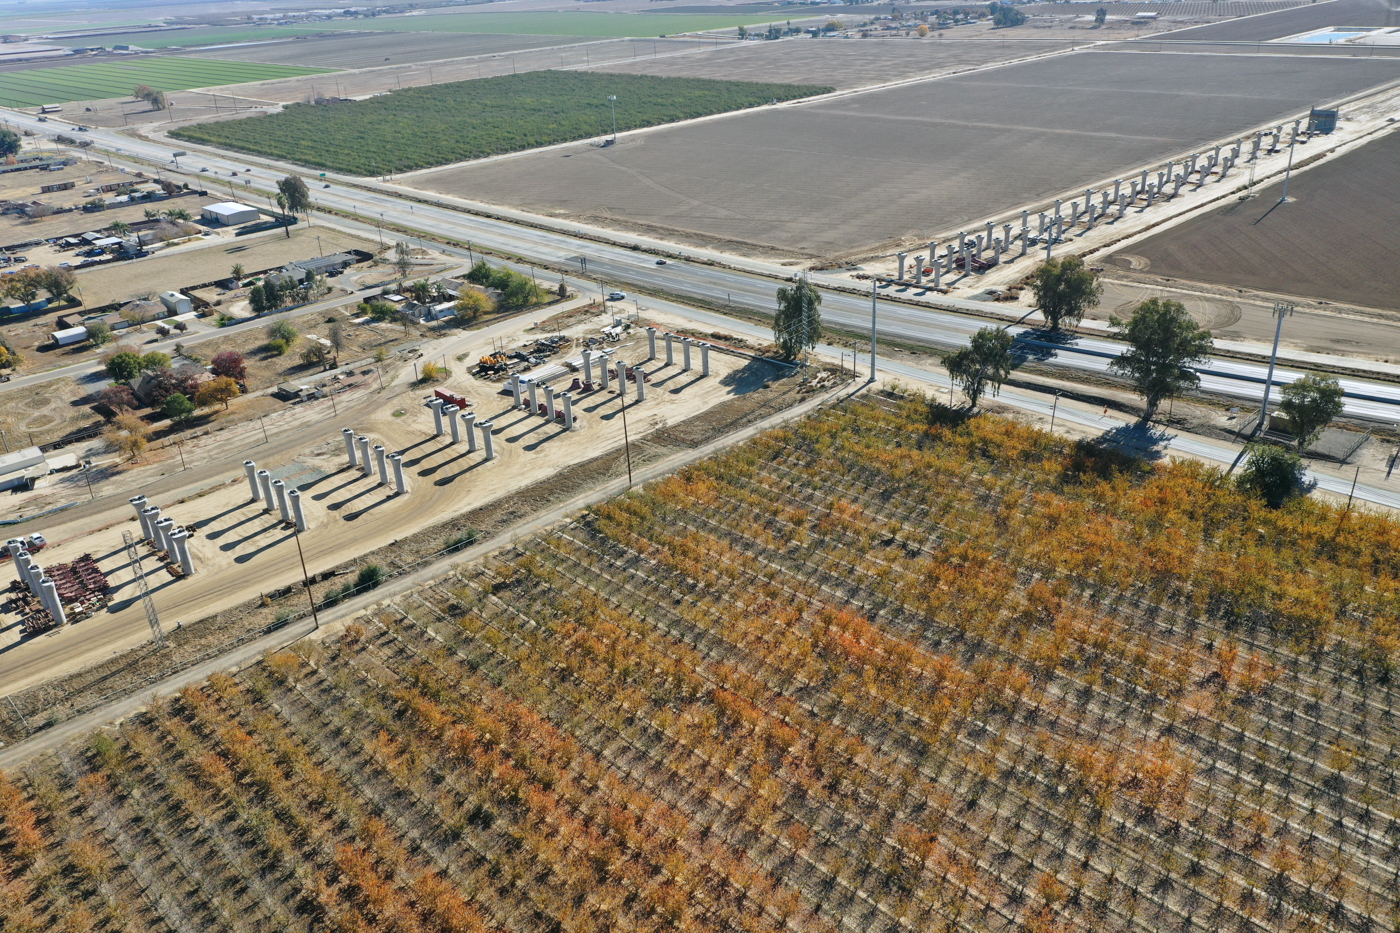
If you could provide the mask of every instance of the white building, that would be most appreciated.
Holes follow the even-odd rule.
[[[228,226],[234,226],[256,221],[261,217],[259,209],[236,202],[219,202],[202,207],[201,215],[204,220]]]
[[[190,298],[176,291],[166,291],[159,294],[159,298],[164,307],[173,315],[182,315],[192,312],[192,304]]]
[[[7,489],[26,484],[49,473],[50,467],[44,455],[39,447],[35,446],[0,455],[0,489]]]

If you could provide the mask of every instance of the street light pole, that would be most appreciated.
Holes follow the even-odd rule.
[[[876,378],[876,352],[877,348],[876,321],[877,279],[872,275],[871,309],[870,352],[871,357],[870,366],[870,383],[874,382]]]
[[[1269,366],[1267,373],[1262,406],[1259,420],[1254,433],[1258,434],[1264,430],[1268,420],[1268,406],[1275,368],[1278,346],[1280,341],[1282,325],[1285,317],[1292,315],[1295,310],[1295,304],[1284,302],[1274,302],[1273,313],[1278,319]]]
[[[617,131],[616,124],[615,105],[617,98],[613,95],[609,95],[608,98],[612,114],[613,131],[612,138],[613,143],[616,143]]]

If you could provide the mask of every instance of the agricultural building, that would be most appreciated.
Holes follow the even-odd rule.
[[[61,330],[51,333],[51,340],[57,346],[69,346],[83,341],[88,338],[88,332],[86,326],[78,326]]]
[[[165,291],[160,294],[159,299],[166,309],[173,315],[182,315],[191,312],[192,308],[191,298],[176,291]]]
[[[33,480],[48,474],[50,467],[40,447],[35,446],[0,455],[0,489],[9,489],[32,482]]]
[[[236,202],[219,202],[203,207],[201,214],[203,220],[213,223],[217,223],[226,226],[234,226],[257,221],[261,215],[258,209]]]

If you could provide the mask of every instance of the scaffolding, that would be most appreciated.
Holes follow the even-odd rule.
[[[150,596],[138,549],[132,535],[129,531],[123,531],[122,537],[130,560],[134,569],[138,591],[152,631],[153,639],[157,647],[165,647],[166,644],[158,615]]]

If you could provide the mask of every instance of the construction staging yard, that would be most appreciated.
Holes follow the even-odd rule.
[[[1400,78],[1400,62],[1245,56],[1196,56],[1184,72],[1180,58],[1150,54],[1082,52],[890,88],[624,136],[607,150],[580,145],[486,163],[418,173],[405,182],[420,188],[618,228],[636,230],[753,255],[802,256],[863,255],[902,238],[930,236],[1083,186],[1298,112],[1320,101],[1337,99]],[[888,194],[869,188],[875,178],[890,186]]]
[[[573,483],[569,496],[585,492],[603,478],[626,474],[623,412],[615,378],[610,389],[575,395],[573,432],[512,406],[500,383],[456,375],[437,385],[466,398],[479,422],[492,422],[495,460],[486,461],[481,438],[474,453],[449,435],[434,438],[432,413],[423,405],[435,387],[413,384],[415,369],[405,363],[380,386],[374,368],[349,374],[338,397],[290,407],[266,417],[267,438],[258,422],[188,440],[179,453],[194,469],[164,477],[178,452],[167,447],[151,465],[137,465],[107,485],[103,509],[66,520],[61,514],[42,523],[50,545],[39,557],[46,566],[90,553],[113,582],[112,601],[98,616],[22,642],[15,615],[0,616],[0,680],[11,694],[138,645],[151,636],[122,541],[123,531],[139,530],[122,490],[147,493],[166,515],[197,530],[189,542],[197,573],[187,580],[168,576],[148,546],[141,546],[154,605],[167,622],[205,620],[216,641],[236,637],[246,612],[231,610],[302,579],[292,529],[251,501],[241,461],[248,458],[301,492],[308,527],[299,544],[314,573],[376,555],[392,569],[442,549],[442,542],[417,554],[412,535],[500,501],[509,515],[529,515],[561,478]],[[708,426],[703,416],[725,402],[754,397],[771,413],[796,400],[787,368],[712,349],[708,377],[697,348],[688,372],[677,340],[671,365],[658,338],[658,358],[649,362],[646,335],[636,327],[607,352],[651,374],[644,402],[629,391],[626,431],[639,465],[647,460],[637,446],[659,432],[691,431],[694,446],[743,416],[732,414]],[[403,457],[408,494],[346,467],[342,428],[349,426]],[[450,334],[423,348],[427,358],[474,360],[502,342],[529,340],[530,321],[513,320],[476,333]],[[575,338],[596,334],[609,316],[576,319],[563,333]],[[602,457],[605,463],[571,479],[570,469]],[[301,615],[305,603],[289,599],[280,604]],[[502,530],[486,522],[485,534]],[[681,323],[657,320],[663,328]]]
[[[1116,255],[1119,264],[1151,278],[1193,281],[1391,310],[1400,309],[1400,263],[1377,257],[1391,253],[1384,246],[1400,227],[1400,200],[1376,195],[1394,184],[1395,168],[1400,162],[1400,133],[1392,131],[1376,140],[1299,174],[1289,182],[1287,202],[1280,204],[1282,182],[1260,188],[1253,199],[1228,203],[1130,245]]]

